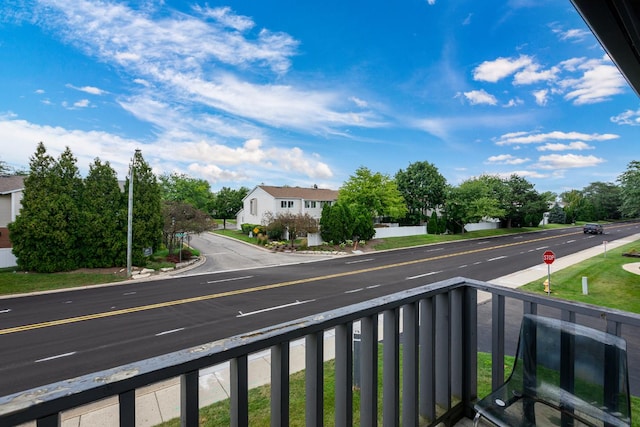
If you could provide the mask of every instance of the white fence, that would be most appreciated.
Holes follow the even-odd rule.
[[[11,248],[4,248],[0,249],[0,268],[2,268],[13,267],[17,265],[16,257],[13,255],[12,250]]]
[[[480,222],[478,223],[474,223],[466,224],[464,228],[468,232],[476,231],[480,230],[497,229],[501,226],[499,222]]]
[[[419,235],[428,234],[426,224],[421,226],[413,226],[401,227],[397,226],[387,227],[375,228],[375,233],[374,238],[380,238],[401,237]]]

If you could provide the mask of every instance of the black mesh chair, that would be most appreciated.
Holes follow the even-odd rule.
[[[474,427],[483,418],[498,426],[512,427],[523,426],[631,426],[631,412],[627,368],[626,341],[620,337],[570,322],[533,315],[525,315],[522,322],[517,353],[512,373],[503,385],[475,404],[476,415],[474,419]]]

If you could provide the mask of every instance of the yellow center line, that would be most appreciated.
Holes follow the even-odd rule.
[[[532,240],[509,243],[501,245],[481,248],[448,254],[373,267],[357,270],[277,283],[213,294],[175,300],[123,309],[97,313],[13,327],[0,330],[0,335],[4,335],[49,327],[63,325],[139,312],[187,304],[255,292],[285,287],[366,273],[387,269],[400,267],[447,258],[492,250],[556,238],[560,236],[548,236]],[[570,233],[565,236],[578,233]]]

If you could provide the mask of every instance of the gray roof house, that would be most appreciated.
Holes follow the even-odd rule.
[[[334,203],[338,196],[338,191],[334,190],[315,188],[292,187],[282,186],[284,187],[259,185],[249,192],[243,200],[243,208],[236,214],[237,228],[240,229],[242,224],[262,224],[267,212],[276,215],[282,212],[287,212],[295,214],[308,214],[316,219],[320,219],[324,205]]]

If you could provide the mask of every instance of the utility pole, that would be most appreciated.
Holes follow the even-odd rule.
[[[127,278],[130,278],[132,275],[132,229],[133,207],[133,186],[134,170],[136,157],[135,156],[141,151],[138,149],[135,150],[136,153],[133,158],[130,166],[129,175],[128,202],[128,211],[127,242]]]

